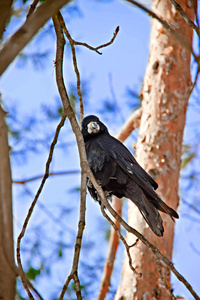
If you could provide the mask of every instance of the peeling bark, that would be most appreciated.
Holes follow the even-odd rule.
[[[5,300],[14,300],[15,294],[15,269],[14,260],[13,237],[12,212],[12,208],[11,179],[11,175],[9,155],[9,150],[7,134],[7,127],[4,119],[5,117],[5,113],[0,105],[0,299]]]
[[[157,182],[159,186],[158,192],[162,199],[170,206],[177,209],[179,203],[178,192],[178,184],[180,168],[182,145],[186,114],[191,85],[190,68],[190,53],[165,30],[157,20],[152,20],[152,26],[150,48],[150,56],[144,80],[143,97],[142,109],[143,109],[136,152],[137,159],[142,166],[146,169]],[[142,244],[138,242],[138,245],[131,249],[133,264],[137,271],[143,274],[142,278],[136,277],[130,270],[127,257],[124,258],[121,282],[114,300],[137,299],[171,299],[163,286],[157,269],[156,260],[152,252]],[[170,259],[172,258],[174,231],[174,224],[167,215],[161,213],[163,219],[165,230],[163,238],[158,238],[147,226],[141,215],[133,204],[129,200],[129,224],[133,227],[137,229],[165,255]],[[173,24],[181,34],[182,33],[190,45],[192,44],[192,31],[181,16],[175,9],[169,1],[165,1],[153,0],[153,11],[168,22]],[[186,0],[178,1],[191,20],[193,20],[194,11],[192,7],[188,7]],[[162,271],[166,281],[170,287],[170,274],[169,269],[162,265]],[[135,237],[128,233],[127,238],[128,244],[134,243]]]

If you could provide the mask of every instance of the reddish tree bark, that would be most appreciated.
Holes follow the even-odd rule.
[[[158,192],[162,199],[170,206],[177,209],[179,203],[178,192],[178,184],[180,167],[182,144],[186,113],[191,86],[190,67],[190,58],[191,54],[165,30],[157,20],[152,20],[152,24],[150,48],[150,56],[144,80],[143,95],[143,101],[142,106],[143,110],[136,152],[138,161],[152,176],[159,184]],[[162,284],[158,271],[155,258],[151,251],[140,242],[138,245],[131,249],[131,253],[134,267],[143,274],[142,278],[136,277],[129,268],[127,256],[123,263],[122,278],[115,299],[169,299],[170,297]],[[165,230],[164,237],[160,238],[155,235],[147,226],[141,215],[133,204],[129,200],[129,224],[140,231],[146,237],[166,256],[170,259],[172,258],[174,231],[174,224],[169,217],[161,213],[164,223]],[[184,35],[190,45],[192,44],[192,30],[168,0],[153,0],[153,11],[168,22],[174,25],[180,33]],[[184,0],[177,1],[187,14],[192,21],[195,12],[193,8],[187,6],[188,1]],[[162,265],[162,271],[166,281],[170,286],[170,273],[167,267]],[[128,233],[127,238],[128,244],[135,242],[135,237]]]

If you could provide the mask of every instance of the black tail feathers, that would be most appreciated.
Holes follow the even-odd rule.
[[[156,235],[160,237],[163,236],[164,230],[162,218],[157,210],[152,204],[146,197],[143,193],[144,192],[141,192],[142,196],[142,204],[141,202],[139,203],[134,201],[135,205],[136,204],[145,220],[149,226]]]
[[[169,215],[174,222],[174,218],[179,218],[179,216],[176,212],[175,210],[174,210],[162,201],[156,193],[154,198],[150,196],[150,197],[140,189],[140,193],[137,193],[137,197],[133,197],[134,193],[129,197],[128,198],[130,199],[136,204],[147,223],[154,233],[158,236],[163,236],[164,228],[162,219],[158,211],[159,210]]]
[[[173,209],[167,205],[167,204],[163,202],[157,194],[158,193],[154,192],[155,196],[153,197],[150,196],[145,193],[146,196],[156,209],[165,213],[169,215],[174,222],[174,218],[177,218],[178,220],[179,216],[178,213]]]

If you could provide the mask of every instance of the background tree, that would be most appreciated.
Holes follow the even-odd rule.
[[[158,20],[152,19],[152,25],[150,47],[150,55],[146,72],[144,79],[142,110],[143,108],[139,132],[139,136],[136,149],[137,159],[159,184],[159,188],[158,192],[167,204],[175,209],[179,206],[178,187],[182,149],[182,143],[188,102],[191,92],[190,60],[191,54],[180,41],[175,38]],[[155,257],[151,250],[138,243],[131,251],[134,266],[137,266],[137,271],[142,273],[144,277],[140,278],[131,273],[128,262],[126,257],[123,266],[123,272],[122,281],[118,289],[116,299],[139,299],[146,295],[150,298],[163,299],[171,298],[167,292],[160,277]],[[135,207],[129,203],[129,222],[133,228],[137,228],[141,232],[163,253],[171,260],[172,258],[174,231],[174,223],[170,221],[166,215],[162,214],[165,230],[164,237],[160,239],[155,236],[148,228]],[[192,43],[192,30],[181,16],[179,11],[175,10],[173,4],[168,1],[152,1],[152,10],[160,17],[176,27],[177,31],[186,41],[191,47]],[[191,21],[194,17],[194,7],[188,7],[187,1],[179,1],[179,3]],[[166,265],[161,265],[163,275],[168,283],[170,282],[170,271]],[[134,242],[134,237],[128,233],[127,238],[130,244]]]
[[[7,135],[7,129],[5,121],[5,111],[0,106],[0,158],[1,156],[0,165],[0,217],[1,221],[0,240],[0,295],[1,299],[14,299],[15,295],[15,283],[16,273],[14,261],[13,235],[12,214],[12,203],[11,184],[12,186],[9,153],[9,149]]]

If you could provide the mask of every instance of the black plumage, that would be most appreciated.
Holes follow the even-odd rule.
[[[179,218],[178,214],[171,208],[162,201],[155,191],[158,185],[152,178],[137,162],[128,149],[119,141],[110,135],[106,126],[95,115],[91,115],[84,118],[82,125],[82,133],[84,138],[86,151],[89,165],[97,181],[105,192],[107,199],[111,199],[112,195],[114,195],[120,198],[125,197],[130,199],[135,204],[150,227],[157,236],[162,236],[164,231],[162,219],[158,211],[159,210],[167,214],[174,220],[173,218]],[[97,192],[89,180],[88,179],[87,186],[89,191],[94,200],[100,202]]]

